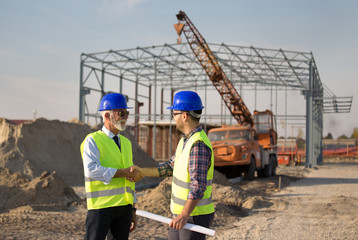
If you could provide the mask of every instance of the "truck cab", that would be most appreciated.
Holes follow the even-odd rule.
[[[259,178],[263,176],[268,177],[276,174],[277,154],[276,150],[277,138],[274,116],[271,111],[267,110],[262,112],[256,111],[254,113],[254,128],[250,125],[245,126],[241,125],[235,125],[229,126],[225,125],[219,128],[212,129],[208,132],[208,136],[212,144],[215,159],[214,164],[215,168],[223,173],[228,177],[234,177],[241,176],[244,172],[244,177],[249,180],[253,179],[255,175],[255,171],[257,171]]]
[[[208,134],[210,140],[214,151],[215,165],[219,171],[222,170],[229,177],[234,177],[241,176],[242,172],[244,172],[245,177],[249,179],[253,178],[256,168],[261,168],[261,160],[260,147],[257,139],[255,130],[251,127],[236,125],[231,126],[223,126],[220,128],[211,129]],[[250,170],[249,166],[252,165]]]

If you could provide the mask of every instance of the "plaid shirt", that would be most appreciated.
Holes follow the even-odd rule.
[[[201,199],[204,195],[206,189],[207,179],[207,173],[209,168],[211,164],[211,150],[205,143],[201,141],[196,141],[193,145],[190,151],[188,168],[190,179],[190,188],[189,193],[187,199]],[[173,170],[175,159],[175,152],[169,161],[161,164],[157,166],[159,173],[160,177],[165,177],[173,175]],[[188,139],[193,135],[198,132],[202,131],[202,127],[198,126],[191,131],[187,134],[183,134],[184,143],[182,148],[184,149]]]

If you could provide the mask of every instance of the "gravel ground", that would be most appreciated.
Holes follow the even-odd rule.
[[[358,162],[347,163],[342,162],[338,163],[331,162],[322,164],[316,169],[306,169],[302,166],[288,167],[284,166],[277,169],[278,176],[267,178],[256,178],[252,181],[245,181],[238,183],[233,187],[223,186],[216,190],[216,198],[223,199],[216,203],[216,216],[212,227],[216,232],[215,237],[208,237],[207,240],[220,239],[338,239],[358,239]],[[86,210],[84,203],[61,210],[57,210],[46,205],[39,211],[30,206],[24,206],[0,213],[0,239],[35,239],[39,240],[56,239],[63,240],[84,238]],[[130,239],[153,239],[158,240],[167,239],[167,226],[138,216],[139,223],[136,230],[130,235]],[[158,212],[163,205],[165,211],[168,207],[160,201],[150,205],[148,200],[154,200],[153,193],[161,192],[157,189],[139,198],[145,211],[155,204]],[[77,187],[75,192],[83,199],[83,187]],[[277,188],[281,178],[281,189]],[[162,189],[168,192],[168,189]]]
[[[255,209],[249,212],[249,216],[242,218],[238,218],[236,222],[232,223],[234,227],[232,230],[218,231],[215,237],[210,239],[322,239],[358,239],[358,163],[326,163],[319,166],[315,169],[311,169],[306,173],[304,178],[291,183],[288,187],[269,196],[270,202],[273,204],[267,208]]]

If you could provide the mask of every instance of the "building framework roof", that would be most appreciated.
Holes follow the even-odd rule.
[[[101,78],[99,73],[104,72],[109,75],[147,87],[157,85],[166,90],[198,89],[213,88],[212,84],[202,67],[195,57],[188,43],[179,44],[166,44],[158,46],[152,46],[93,53],[83,53],[81,57],[82,69],[87,69],[88,77],[82,80],[82,91],[92,90],[106,92],[101,84]],[[309,89],[310,68],[314,70],[315,77],[314,88],[323,90],[322,104],[324,113],[331,113],[350,112],[353,97],[338,97],[322,83],[312,52],[289,51],[280,49],[272,49],[231,45],[223,43],[219,44],[209,43],[210,48],[234,86],[239,86],[243,89],[268,90],[274,87],[279,90],[291,89],[301,91]],[[92,73],[95,74],[100,88],[87,87],[85,83]]]

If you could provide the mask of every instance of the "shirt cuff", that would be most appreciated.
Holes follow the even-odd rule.
[[[106,185],[110,184],[113,178],[116,173],[117,169],[112,168],[108,168],[108,169],[104,176],[104,181],[102,182]]]

